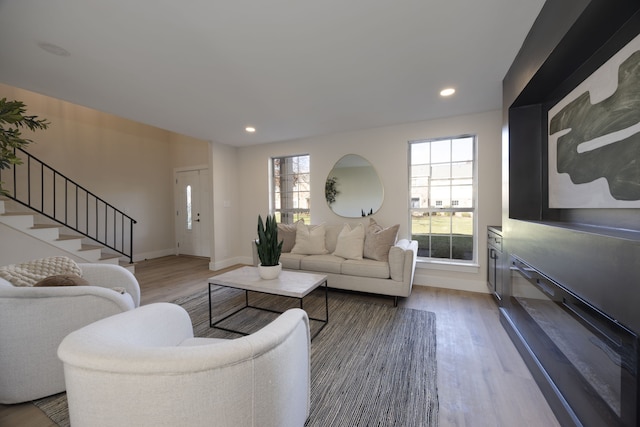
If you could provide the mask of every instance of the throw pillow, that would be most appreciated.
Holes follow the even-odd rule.
[[[336,249],[333,253],[333,255],[348,259],[357,260],[363,260],[364,237],[365,239],[364,227],[362,224],[358,224],[353,230],[348,224],[345,223],[338,237]]]
[[[373,218],[370,218],[370,223],[366,230],[363,254],[365,258],[381,261],[388,261],[388,254],[391,247],[396,243],[397,235],[399,228],[399,224],[386,228],[384,228],[377,224]]]
[[[28,262],[0,267],[0,277],[10,282],[15,286],[32,286],[39,281],[50,276],[64,274],[73,274],[81,276],[82,272],[78,264],[70,258],[62,256],[57,256],[33,260]]]
[[[300,220],[293,224],[283,224],[279,223],[277,224],[278,232],[278,236],[279,240],[283,242],[282,248],[282,252],[290,252],[295,244],[296,240],[296,234],[297,224],[300,223],[304,224],[304,220],[300,218]]]
[[[296,225],[296,239],[295,244],[290,253],[298,254],[309,255],[327,254],[325,246],[325,225],[323,224],[313,226],[298,222]]]
[[[89,282],[83,278],[77,275],[71,274],[63,274],[61,275],[56,275],[47,277],[41,280],[34,284],[34,287],[66,286],[84,286],[89,285]]]

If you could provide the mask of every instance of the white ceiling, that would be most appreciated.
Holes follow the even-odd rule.
[[[501,82],[543,4],[543,0],[289,0],[19,0],[0,0],[0,82],[194,137],[238,146],[279,141],[485,111],[501,108]],[[64,48],[70,55],[57,56],[38,47],[43,42]],[[448,85],[458,89],[454,97],[443,99],[437,93]],[[243,129],[250,124],[258,131],[249,135]]]

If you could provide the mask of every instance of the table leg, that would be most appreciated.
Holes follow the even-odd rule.
[[[212,284],[210,282],[209,287],[209,307],[210,327],[214,327],[225,331],[232,332],[244,335],[248,335],[248,334],[238,331],[228,329],[217,326],[218,324],[231,317],[243,310],[248,308],[248,291],[245,290],[245,302],[246,302],[245,306],[238,309],[224,317],[218,320],[214,323],[212,314],[211,289]],[[216,285],[219,286],[224,286],[222,285]]]
[[[311,336],[311,339],[315,338],[320,332],[327,324],[329,320],[328,299],[328,284],[326,280],[324,281],[325,297],[325,319],[322,319],[309,317],[309,319],[321,322],[322,326]],[[303,309],[303,300],[301,297],[300,302],[300,308]]]

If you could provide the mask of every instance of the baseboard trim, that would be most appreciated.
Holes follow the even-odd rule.
[[[449,289],[481,293],[489,293],[488,287],[484,281],[475,280],[471,279],[467,280],[456,277],[450,277],[438,276],[431,274],[421,274],[417,271],[415,272],[413,284],[415,286],[424,286]]]
[[[252,259],[249,257],[235,257],[227,259],[218,261],[212,260],[209,264],[209,269],[215,271],[221,270],[238,264],[253,265]]]
[[[169,248],[161,250],[135,254],[133,258],[133,262],[138,262],[150,259],[158,258],[172,255],[176,255],[176,251],[175,248]]]

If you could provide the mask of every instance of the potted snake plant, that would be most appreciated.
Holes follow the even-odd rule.
[[[264,223],[262,218],[259,214],[257,229],[258,237],[255,242],[260,263],[257,267],[261,278],[268,280],[274,279],[279,276],[282,267],[279,261],[282,250],[282,246],[283,242],[278,240],[278,229],[275,215],[267,216]]]

